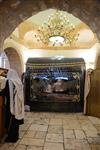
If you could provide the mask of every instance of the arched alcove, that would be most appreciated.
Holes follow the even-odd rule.
[[[6,48],[4,51],[6,55],[7,56],[9,61],[10,67],[11,68],[15,70],[16,70],[20,77],[22,73],[22,66],[20,57],[17,51],[16,50],[16,49],[9,47],[11,48]]]
[[[96,43],[98,42],[97,36],[95,34],[90,28],[88,25],[83,22],[77,17],[65,11],[56,10],[57,9],[46,9],[48,10],[41,11],[38,13],[27,19],[17,26],[16,28],[5,41],[4,44],[4,49],[6,46],[6,48],[10,46],[11,47],[15,47],[15,49],[18,49],[19,55],[23,57],[24,65],[29,57],[53,57],[57,56],[70,57],[81,57],[85,59],[86,64],[94,64],[97,53]],[[79,35],[78,40],[73,42],[72,45],[61,45],[55,46],[48,44],[43,43],[43,41],[42,40],[38,41],[37,37],[36,39],[36,35],[38,36],[40,33],[38,28],[45,24],[43,23],[48,20],[49,17],[57,12],[57,11],[61,14],[64,19],[64,17],[65,15],[68,19],[70,24],[74,25],[75,29],[74,32],[77,36],[77,34],[79,31]],[[40,36],[45,35],[47,36],[51,33],[48,33],[48,29],[46,32],[42,32],[44,33]],[[64,31],[66,31],[66,28],[64,28]],[[91,57],[87,57],[90,55],[91,53]],[[54,35],[55,30],[53,29],[54,32],[53,33]],[[48,37],[46,40],[47,43],[48,39]],[[65,24],[66,25],[65,23],[63,26],[63,28]],[[65,37],[66,39],[68,38],[66,37]],[[61,32],[60,35],[62,34]]]

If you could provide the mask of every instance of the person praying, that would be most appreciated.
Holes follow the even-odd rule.
[[[5,88],[0,91],[0,95],[4,96],[5,98],[5,125],[7,136],[5,140],[5,142],[17,142],[17,141],[19,137],[19,125],[20,125],[24,123],[24,101],[23,90],[23,86],[21,81],[16,71],[12,69],[9,69],[7,72],[5,79],[6,77],[6,83]],[[3,75],[2,73],[1,75]]]

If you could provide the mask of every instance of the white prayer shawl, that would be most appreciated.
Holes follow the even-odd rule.
[[[15,118],[19,120],[24,119],[24,101],[23,90],[23,86],[21,81],[16,71],[15,71],[11,69],[10,69],[7,74],[7,78],[9,83],[10,99],[10,108],[11,114],[15,116]],[[15,90],[14,88],[15,85]]]
[[[89,68],[86,72],[85,77],[85,81],[84,94],[84,114],[86,114],[86,110],[87,100],[88,93],[89,95],[91,85],[90,84],[90,76],[93,70],[94,69]]]

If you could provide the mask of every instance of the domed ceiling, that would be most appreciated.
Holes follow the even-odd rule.
[[[80,20],[77,18],[73,16],[73,15],[63,11],[59,11],[54,9],[50,9],[48,10],[42,11],[31,17],[25,21],[20,24],[14,31],[10,36],[11,39],[15,41],[29,49],[74,49],[79,48],[77,49],[84,48],[91,48],[97,41],[96,35],[92,32],[90,28]]]

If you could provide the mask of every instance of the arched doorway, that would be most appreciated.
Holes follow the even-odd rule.
[[[38,57],[36,56],[43,57],[45,55],[46,57],[50,56],[53,57],[51,56],[63,55],[68,57],[68,53],[64,51],[68,51],[68,47],[66,48],[62,51],[60,51],[62,48],[62,46],[56,47],[56,48],[54,47],[50,49],[49,44],[47,45],[45,44],[44,46],[44,43],[47,43],[47,39],[43,44],[41,40],[39,41],[37,37],[38,37],[37,34],[41,34],[37,32],[39,28],[40,24],[41,26],[43,20],[39,19],[43,17],[39,16],[37,20],[37,15],[36,15],[32,17],[20,24],[10,36],[9,40],[14,40],[15,42],[20,44],[21,51],[23,51],[23,53],[24,55],[25,53],[28,58],[30,53],[30,56],[33,56]],[[90,60],[88,59],[93,57],[88,57],[87,56],[89,56],[89,53],[86,55],[85,50],[83,54],[82,51],[79,51],[81,49],[83,50],[87,48],[88,49],[93,46],[96,41],[95,36],[88,26],[86,25],[77,18],[76,17],[76,21],[74,20],[75,18],[72,18],[72,24],[73,22],[76,26],[75,32],[78,33],[76,32],[80,31],[80,36],[78,41],[76,45],[76,43],[71,47],[70,48],[70,53],[74,46],[74,51],[72,53],[69,57],[71,56],[71,58],[73,53],[74,55],[75,49],[75,48],[78,49],[78,52],[77,55],[86,57],[86,58],[86,60]],[[14,64],[12,63],[12,68],[15,68],[17,69],[19,73],[19,69],[15,67],[17,67],[19,66],[18,60],[14,59]],[[41,51],[38,52],[37,49],[41,48],[39,49],[43,50],[47,48],[48,46],[49,52],[47,49],[47,52]],[[8,54],[11,61],[13,62],[12,51],[9,55],[9,51]],[[44,16],[49,15],[48,10],[40,13],[44,13]],[[34,55],[31,55],[31,51],[32,53],[34,48]],[[27,49],[22,49],[22,48],[21,46],[22,46]],[[83,55],[79,55],[80,52]],[[48,35],[48,32],[46,32],[47,34],[45,35]],[[44,18],[44,20],[46,19],[48,18]],[[95,51],[94,47],[93,50]],[[70,18],[71,20],[71,15]],[[90,63],[92,60],[91,58],[91,60]],[[40,39],[42,39],[41,37]],[[26,53],[27,50],[27,54]],[[69,17],[69,14],[68,15]],[[89,36],[86,36],[87,35]],[[86,38],[87,37],[89,38]],[[77,45],[77,48],[76,46]],[[90,50],[89,51],[90,53]],[[16,63],[16,66],[15,65]]]
[[[10,47],[10,48],[5,49],[4,51],[6,55],[7,56],[9,61],[10,67],[11,68],[15,70],[16,70],[20,77],[22,73],[22,66],[20,57],[17,51],[16,50],[16,49]]]

